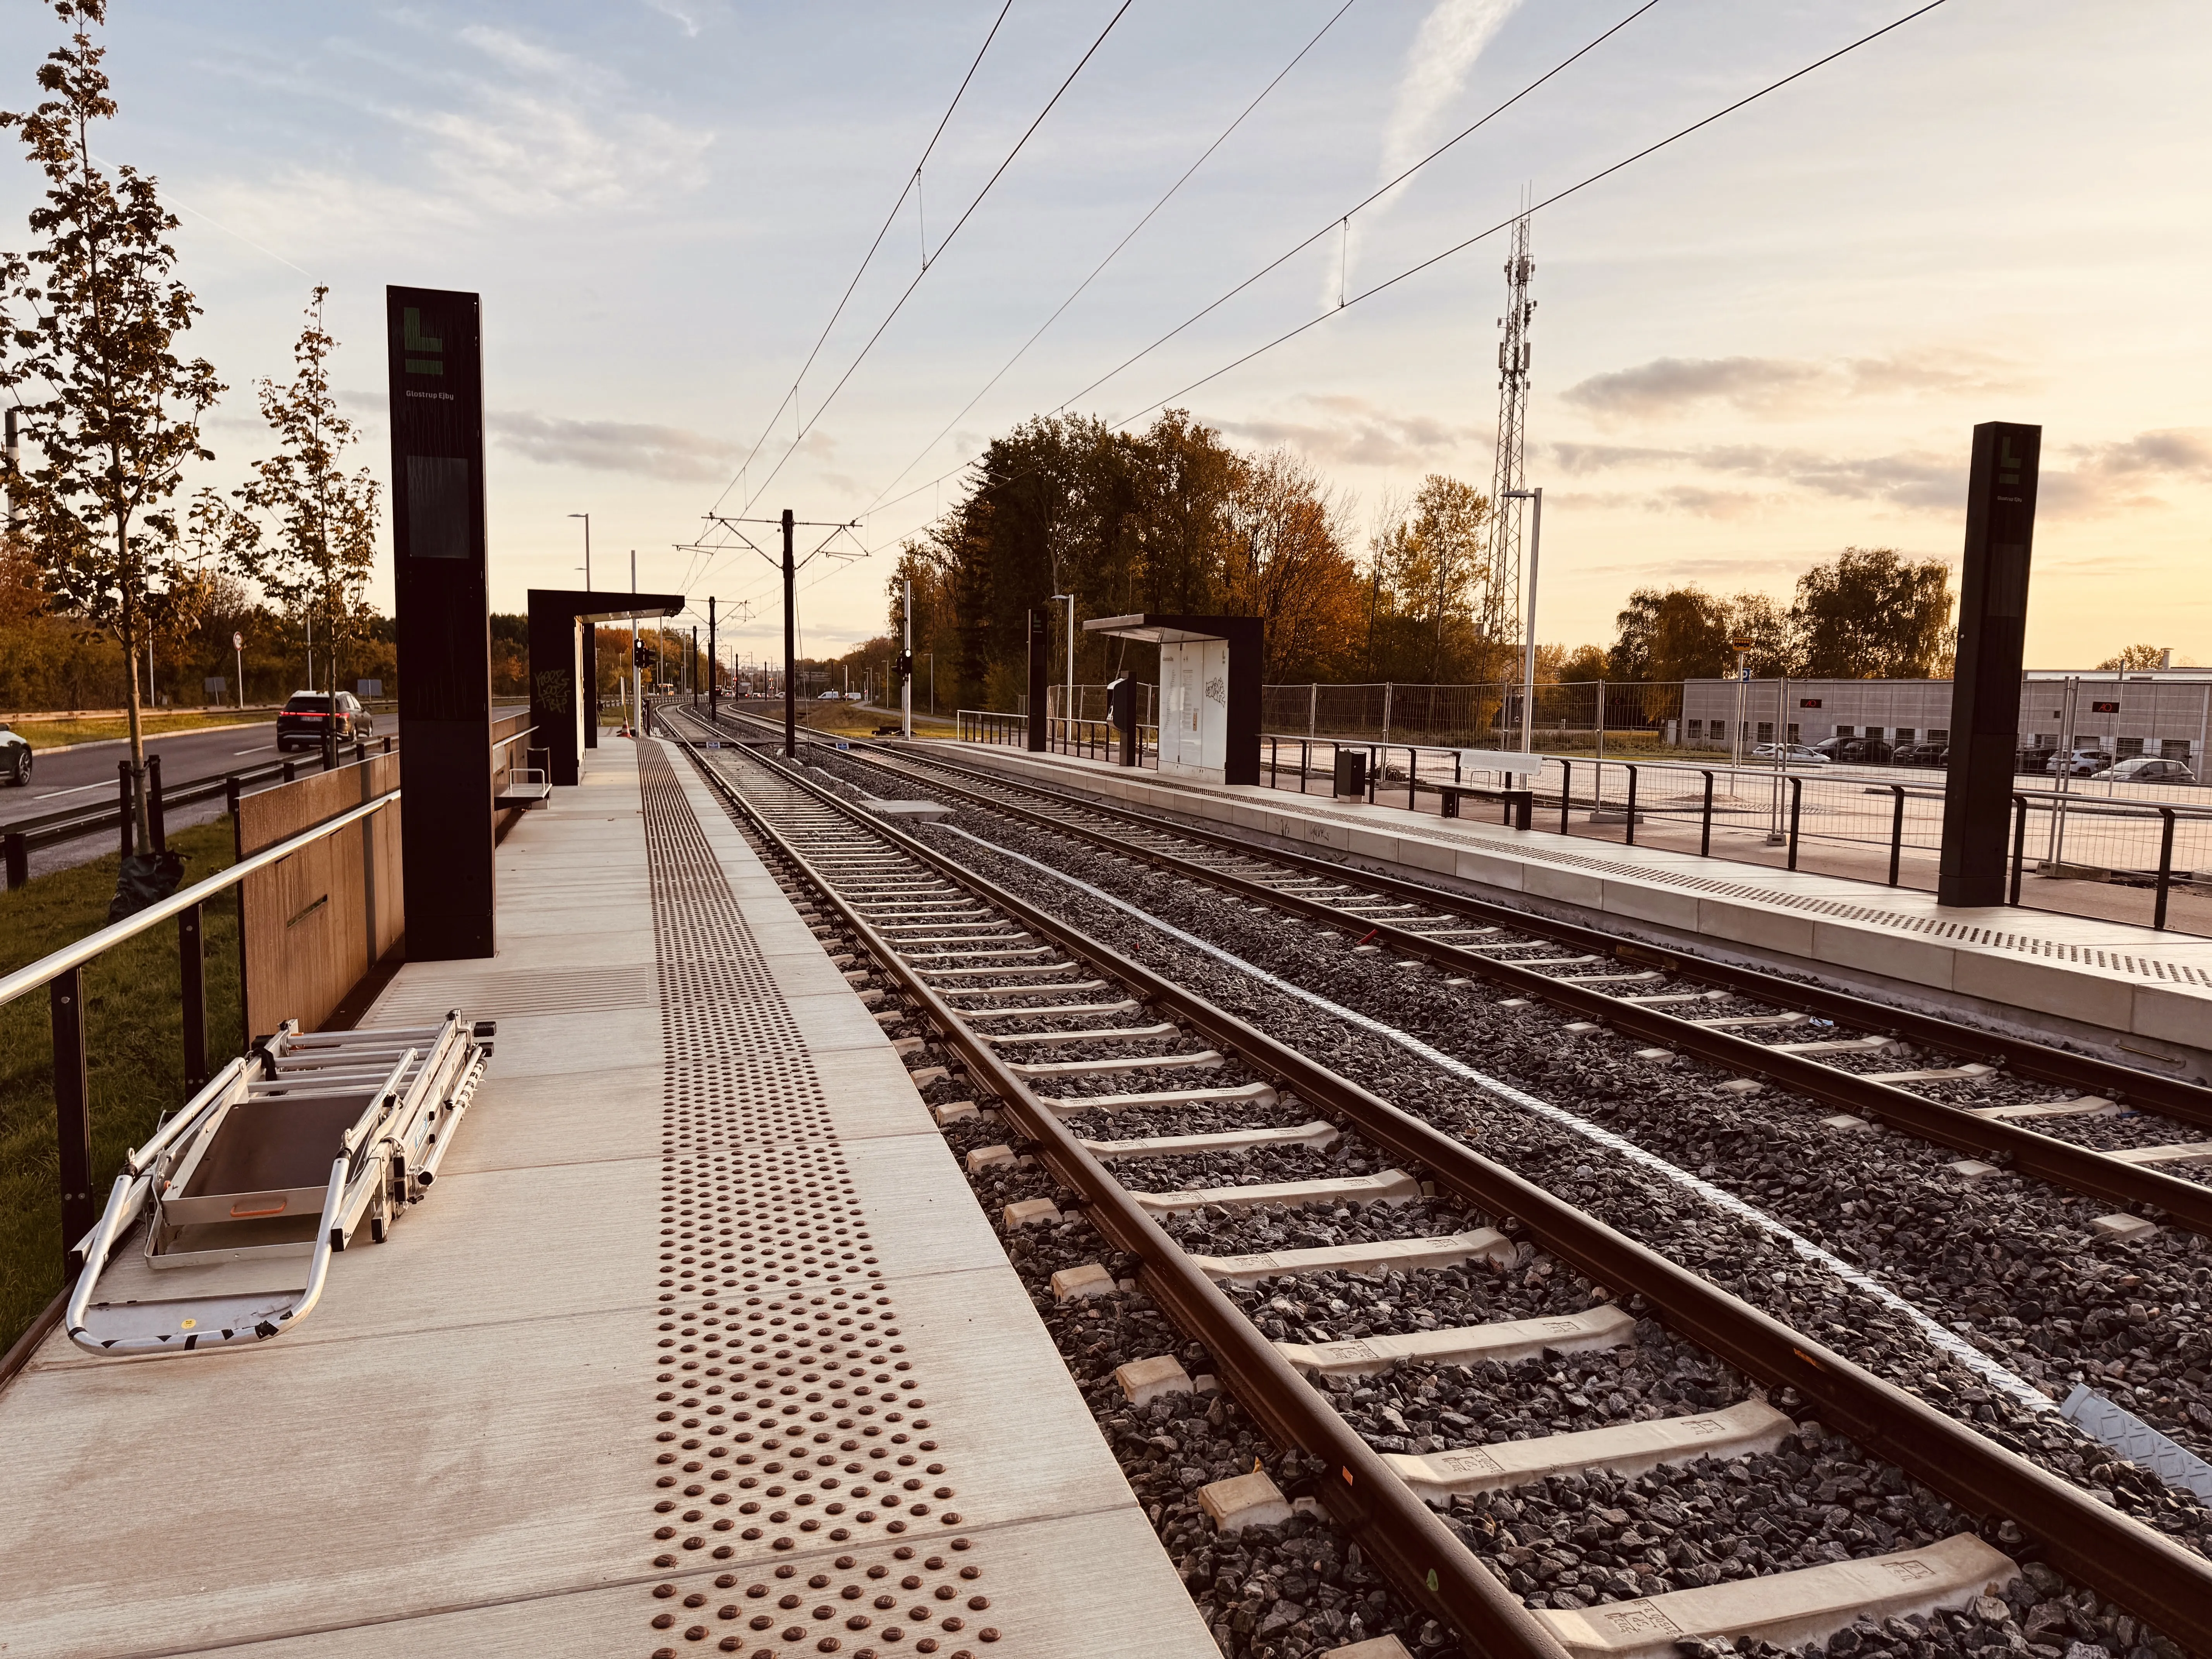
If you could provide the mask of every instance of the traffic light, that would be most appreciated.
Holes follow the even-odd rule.
[[[896,663],[896,676],[902,681],[911,678],[913,672],[913,658],[911,653],[902,653],[898,658]]]
[[[652,647],[642,638],[634,641],[633,653],[634,665],[640,669],[649,666],[653,659]]]

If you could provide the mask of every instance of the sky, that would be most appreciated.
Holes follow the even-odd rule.
[[[697,0],[346,7],[113,0],[105,38],[120,112],[95,150],[154,174],[182,222],[174,245],[205,313],[187,339],[230,387],[206,428],[218,459],[192,481],[228,485],[267,447],[252,384],[285,373],[311,284],[328,283],[341,401],[362,423],[362,463],[389,473],[380,339],[384,284],[468,289],[483,296],[493,605],[518,611],[530,586],[580,586],[586,512],[595,586],[646,588],[716,599],[740,653],[781,653],[774,572],[749,548],[698,554],[708,514],[802,519],[802,651],[823,655],[881,631],[896,545],[945,506],[964,463],[1021,419],[1060,408],[1140,424],[1163,403],[1185,407],[1240,445],[1297,449],[1334,487],[1354,538],[1431,472],[1491,478],[1505,221],[1913,9],[1918,0],[1351,0],[1176,6],[1157,0],[1001,0],[796,6]],[[2041,423],[2045,460],[2028,626],[2031,665],[2081,666],[2137,641],[2212,663],[2211,210],[2210,9],[2171,1],[1946,0],[1922,17],[1536,213],[1528,480],[1546,489],[1537,632],[1547,641],[1606,641],[1629,589],[1680,581],[1786,598],[1802,570],[1852,544],[1957,561],[1972,426],[1991,418]],[[0,19],[0,108],[24,109],[61,27],[45,7],[18,3]],[[40,181],[26,162],[0,168],[0,247],[23,249]],[[1351,212],[1393,175],[1622,25],[1396,189]],[[1301,250],[1155,349],[1145,349],[1293,248]],[[1125,246],[1008,369],[1008,362],[1127,236]]]

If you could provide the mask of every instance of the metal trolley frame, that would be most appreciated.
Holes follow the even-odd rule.
[[[64,1321],[70,1340],[86,1352],[104,1356],[182,1353],[268,1340],[299,1327],[319,1302],[332,1253],[345,1249],[364,1223],[380,1243],[398,1216],[427,1196],[489,1059],[494,1025],[470,1023],[458,1009],[436,1025],[304,1035],[292,1020],[226,1067],[124,1163],[100,1221],[78,1248],[83,1264]],[[145,1261],[151,1269],[191,1269],[263,1257],[308,1257],[307,1284],[296,1288],[107,1302],[93,1299],[118,1243],[143,1216]]]

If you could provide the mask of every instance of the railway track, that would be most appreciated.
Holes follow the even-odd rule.
[[[1795,1645],[1851,1629],[1859,1650],[1942,1651],[1990,1635],[2132,1638],[2203,1650],[2212,1643],[2212,1571],[2203,1559],[1978,1433],[1222,1006],[794,773],[737,749],[697,757],[767,855],[849,949],[887,1017],[926,1024],[954,1062],[925,1081],[1018,1261],[1036,1272],[1073,1249],[1109,1257],[1056,1267],[1053,1319],[1109,1352],[1141,1319],[1103,1317],[1127,1278],[1171,1325],[1102,1405],[1110,1438],[1168,1418],[1170,1461],[1190,1439],[1200,1362],[1282,1454],[1268,1478],[1197,1487],[1220,1533],[1192,1533],[1186,1504],[1155,1506],[1194,1587],[1239,1581],[1235,1527],[1248,1502],[1273,1521],[1297,1497],[1316,1501],[1352,1548],[1330,1559],[1349,1571],[1363,1559],[1474,1652],[1668,1652],[1678,1638],[1758,1636]],[[1349,1634],[1345,1589],[1316,1559],[1266,1580],[1301,1592],[1249,1616],[1255,1633],[1291,1606],[1321,1646]],[[1790,1261],[1773,1234],[1745,1225],[1746,1248]]]
[[[1581,1095],[1589,1110],[1680,1165],[1714,1177],[1861,1265],[1899,1279],[1949,1328],[2086,1413],[2116,1444],[2136,1418],[2185,1448],[2212,1447],[2212,1340],[2202,1316],[2212,1290],[2212,1248],[2197,1228],[2208,1188],[2180,1174],[2203,1169],[2202,1122],[2212,1092],[2070,1051],[2009,1039],[1778,976],[1625,944],[1604,934],[1313,856],[1265,848],[927,756],[870,749],[823,758],[896,770],[937,796],[1038,830],[1033,848],[1060,872],[1070,842],[1100,849],[1090,874],[1110,886],[1127,860],[1289,918],[1311,919],[1396,968],[1427,962],[1468,989],[1431,1014],[1431,1039],[1498,1073],[1500,1050],[1517,1054],[1519,1077]],[[1351,963],[1271,935],[1252,954],[1318,982],[1341,983]],[[1406,989],[1434,1006],[1419,981],[1368,973],[1365,1008],[1395,1021]],[[1233,937],[1244,906],[1190,902],[1183,914],[1207,938]],[[2197,1494],[2212,1498],[2212,1474],[2197,1451],[2177,1449]],[[1515,994],[1486,1004],[1474,990],[1501,980]],[[1877,1123],[1924,1143],[1917,1151],[1871,1128]],[[1427,920],[1393,925],[1407,904],[1427,908]],[[2112,1389],[2127,1415],[2113,1417],[2099,1389]],[[2132,1212],[2109,1212],[2112,1194],[2132,1200]],[[2152,1217],[2191,1231],[2160,1233]]]

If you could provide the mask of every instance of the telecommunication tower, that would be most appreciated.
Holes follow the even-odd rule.
[[[1504,678],[1512,672],[1513,653],[1521,639],[1524,501],[1511,494],[1524,489],[1523,447],[1530,360],[1528,331],[1536,304],[1528,295],[1534,265],[1529,252],[1529,216],[1525,212],[1514,222],[1510,255],[1503,268],[1508,283],[1508,305],[1500,320],[1502,337],[1498,349],[1499,398],[1489,538],[1479,619],[1486,654],[1492,659],[1492,678]]]

